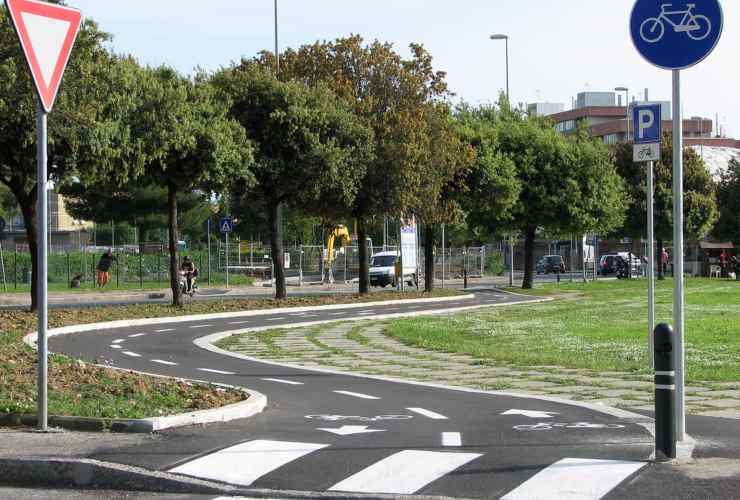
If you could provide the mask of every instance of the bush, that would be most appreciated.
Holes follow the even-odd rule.
[[[491,252],[486,255],[485,272],[487,275],[496,276],[502,276],[504,273],[506,268],[503,255],[499,252]]]

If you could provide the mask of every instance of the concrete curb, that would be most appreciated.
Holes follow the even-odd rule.
[[[240,487],[163,472],[89,459],[74,459],[51,457],[36,457],[34,458],[0,458],[0,484],[26,485],[36,487],[70,487],[181,494],[195,494],[241,496],[257,498],[312,499],[401,500],[451,500],[450,497],[443,497],[400,495],[336,493],[330,492],[309,492],[240,488]],[[466,500],[458,498],[454,500]]]
[[[263,316],[287,313],[295,313],[345,309],[359,309],[387,305],[394,305],[439,303],[475,299],[474,293],[455,296],[445,297],[365,302],[345,304],[336,304],[320,306],[292,307],[257,310],[183,316],[124,320],[76,325],[52,329],[48,330],[48,337],[60,335],[138,326],[148,326],[165,323],[179,323],[248,317]],[[24,342],[32,346],[36,343],[37,332],[32,332],[24,337]]]

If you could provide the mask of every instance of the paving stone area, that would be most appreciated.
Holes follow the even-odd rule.
[[[490,390],[497,390],[534,395],[547,395],[569,400],[584,401],[619,407],[653,410],[653,382],[651,376],[624,372],[597,372],[553,366],[537,366],[529,367],[495,364],[465,355],[438,352],[407,346],[383,334],[385,323],[372,322],[364,325],[340,323],[286,331],[268,338],[247,333],[229,341],[228,349],[249,356],[289,363],[307,367],[322,367],[411,380]],[[708,383],[699,385],[695,384],[686,388],[687,411],[694,414],[740,419],[740,383]]]

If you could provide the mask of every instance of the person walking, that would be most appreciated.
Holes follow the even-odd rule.
[[[661,261],[662,273],[660,273],[661,277],[665,275],[667,271],[667,266],[670,258],[668,253],[665,247],[662,248],[661,257]]]
[[[97,272],[97,285],[101,288],[105,287],[110,280],[109,272],[113,261],[118,259],[113,255],[112,249],[108,249],[107,252],[102,255],[96,268]]]

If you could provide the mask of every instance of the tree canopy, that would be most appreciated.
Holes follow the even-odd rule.
[[[717,188],[717,196],[719,211],[719,217],[713,232],[717,238],[734,242],[740,245],[740,160],[734,158],[730,162],[726,171],[722,172]]]

